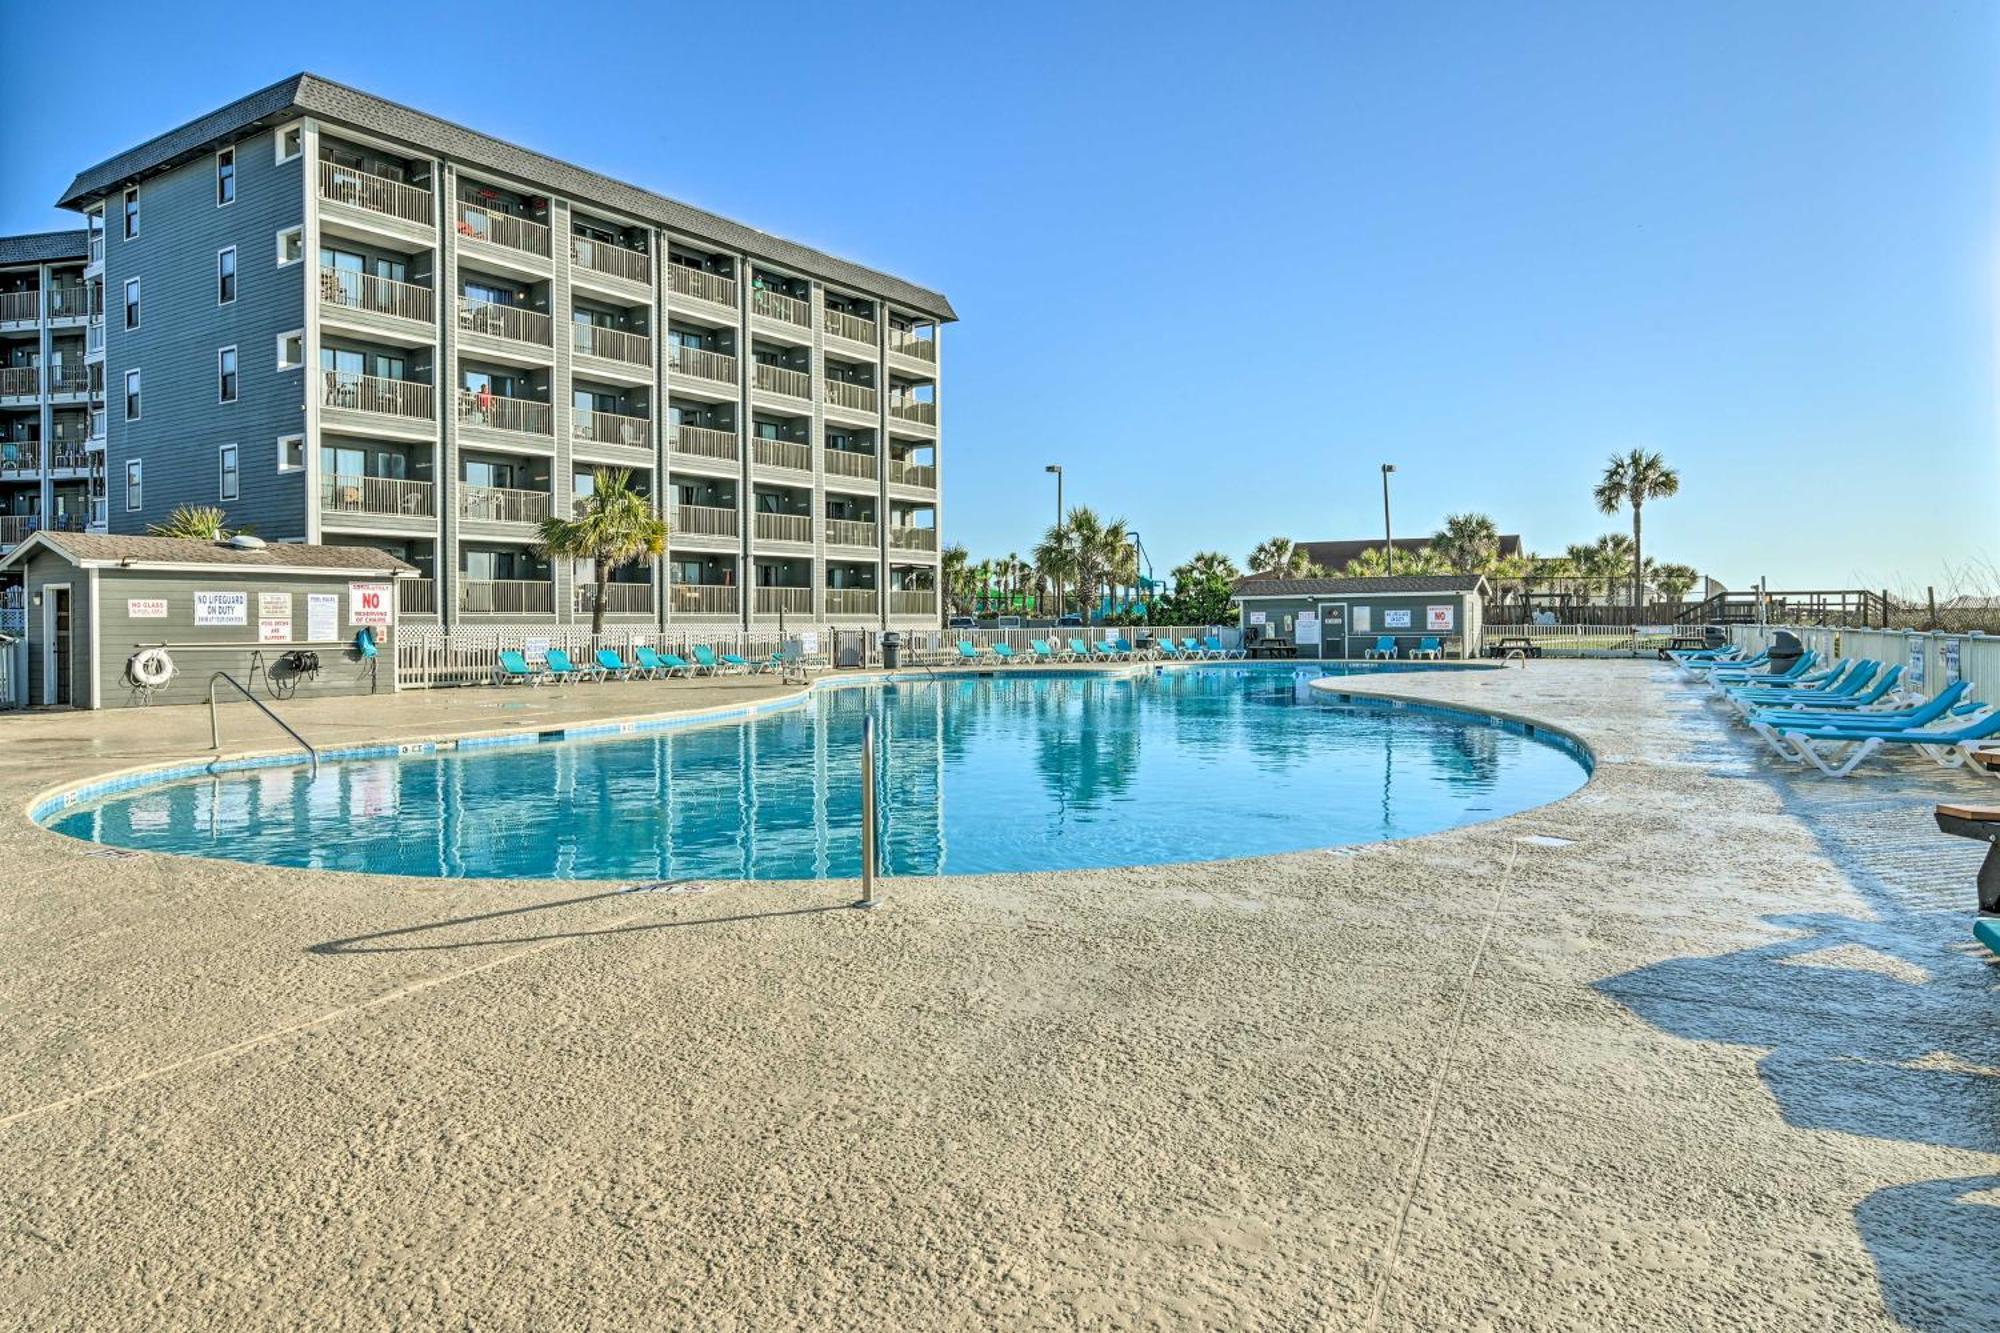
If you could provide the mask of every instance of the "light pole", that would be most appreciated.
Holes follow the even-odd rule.
[[[1385,463],[1381,465],[1385,535],[1385,556],[1388,575],[1394,575],[1394,550],[1390,514],[1390,489],[1389,476],[1396,471],[1395,465]]]
[[[1064,518],[1063,493],[1063,469],[1061,465],[1047,465],[1044,471],[1054,474],[1056,481],[1056,529],[1059,534]],[[1062,584],[1059,566],[1054,577],[1055,593],[1055,619],[1059,624],[1062,614]]]

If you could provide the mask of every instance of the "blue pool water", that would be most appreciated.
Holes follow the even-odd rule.
[[[859,732],[865,711],[878,718],[884,866],[896,875],[1044,870],[1216,859],[1399,838],[1497,817],[1556,799],[1582,785],[1587,771],[1569,749],[1481,719],[1421,710],[1337,706],[1307,687],[1321,668],[1221,667],[1131,678],[1073,675],[950,677],[817,691],[802,705],[745,720],[631,736],[327,762],[316,778],[293,766],[235,771],[117,793],[61,811],[50,824],[64,834],[117,846],[299,867],[422,876],[617,879],[852,877],[859,874]]]

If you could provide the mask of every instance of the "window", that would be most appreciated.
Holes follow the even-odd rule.
[[[220,403],[234,403],[238,397],[238,374],[237,349],[232,346],[223,348],[218,351],[218,379],[219,399]]]
[[[303,435],[294,434],[281,437],[277,440],[278,472],[300,471],[304,466]]]
[[[280,128],[275,137],[275,161],[280,164],[301,156],[303,144],[303,127],[299,123]]]
[[[125,509],[129,512],[135,512],[143,509],[143,460],[133,459],[127,461],[125,468]]]
[[[239,456],[238,445],[222,445],[219,450],[219,499],[226,501],[238,499],[239,467]]]
[[[137,238],[140,233],[140,191],[138,186],[126,188],[123,198],[123,237],[127,240]]]
[[[127,371],[125,375],[125,418],[128,422],[141,420],[141,371],[135,368]]]
[[[141,283],[139,278],[126,279],[124,286],[125,318],[125,329],[134,331],[140,327],[141,317]]]
[[[218,207],[233,204],[236,196],[236,177],[234,148],[220,150],[216,155],[216,202]]]
[[[218,252],[217,266],[218,304],[232,304],[236,298],[237,260],[237,249],[232,246]]]
[[[283,229],[276,233],[276,249],[277,265],[281,267],[299,262],[303,257],[303,226],[294,226]]]
[[[295,330],[278,335],[276,363],[279,370],[299,368],[304,365],[304,339],[302,330]]]

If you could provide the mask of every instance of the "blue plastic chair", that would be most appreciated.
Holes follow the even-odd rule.
[[[530,665],[520,650],[502,650],[498,655],[498,664],[496,668],[496,680],[498,684],[522,683],[538,687],[546,678],[546,673]]]

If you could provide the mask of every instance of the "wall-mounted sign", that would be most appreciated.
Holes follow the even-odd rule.
[[[168,599],[158,599],[129,599],[127,605],[128,619],[163,619],[169,617]]]
[[[1351,626],[1354,633],[1360,634],[1369,632],[1371,628],[1371,608],[1365,605],[1353,607],[1351,613]]]
[[[385,583],[351,583],[349,587],[349,620],[352,625],[370,627],[390,625],[393,592],[392,585]]]
[[[1408,608],[1402,609],[1385,609],[1383,617],[1383,628],[1388,630],[1407,629],[1411,628],[1413,612]]]
[[[240,591],[208,591],[198,590],[193,593],[194,623],[198,626],[243,626],[248,624],[248,593]]]
[[[1433,605],[1426,608],[1427,618],[1427,628],[1432,631],[1449,632],[1454,628],[1454,608],[1449,605]]]
[[[336,641],[340,640],[339,617],[339,597],[335,594],[307,594],[307,640],[313,642]]]
[[[1250,611],[1248,614],[1248,624],[1262,626],[1267,623],[1267,613],[1263,611]]]
[[[1943,667],[1943,684],[1948,686],[1961,680],[1960,655],[1960,641],[1954,638],[1947,638],[1941,644],[1941,652]]]
[[[1295,629],[1295,641],[1298,646],[1317,646],[1320,642],[1320,620],[1315,612],[1305,611],[1298,614]]]
[[[1912,634],[1908,639],[1908,665],[1905,682],[1913,688],[1920,690],[1925,689],[1926,661],[1926,647],[1924,637]]]

